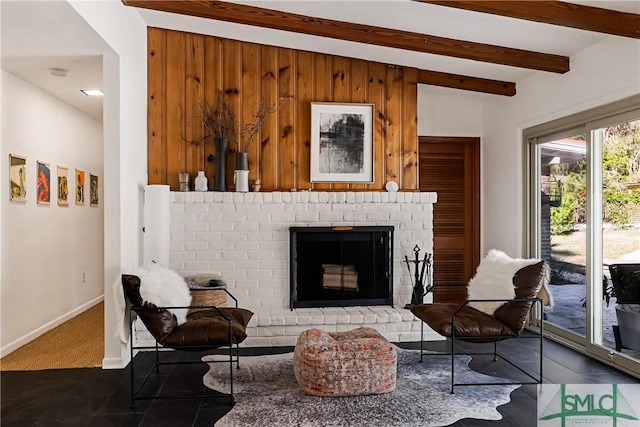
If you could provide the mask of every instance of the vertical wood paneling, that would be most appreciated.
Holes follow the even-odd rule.
[[[222,62],[220,59],[222,56],[222,40],[217,38],[209,37],[205,37],[204,40],[205,51],[204,56],[204,99],[208,105],[216,105],[218,93],[222,88]],[[206,160],[210,155],[213,159],[213,162],[207,162],[207,170],[214,171],[218,161],[227,161],[224,157],[221,160],[216,157],[215,141],[210,138],[204,145],[204,155]],[[210,189],[215,188],[215,181],[221,177],[214,177],[215,173],[211,172],[209,184]]]
[[[241,126],[251,120],[251,114],[259,103],[267,108],[284,95],[287,99],[279,112],[268,117],[260,135],[252,143],[249,150],[250,179],[261,178],[263,191],[299,189],[335,190],[382,190],[386,181],[395,179],[403,190],[418,189],[417,140],[417,69],[393,67],[378,63],[191,34],[168,30],[150,28],[148,40],[149,57],[148,64],[148,157],[149,183],[168,183],[174,191],[178,189],[178,172],[187,171],[193,180],[197,171],[204,167],[211,178],[215,165],[206,161],[207,156],[216,152],[213,141],[198,145],[185,144],[184,139],[194,140],[204,137],[203,128],[199,120],[199,103],[205,100],[210,104],[215,104],[218,89],[225,92]],[[374,104],[374,180],[373,184],[310,183],[310,106],[311,102],[349,102]],[[226,155],[226,188],[232,191],[236,147],[232,140]]]
[[[402,89],[403,85],[402,70],[394,66],[386,66],[386,85],[385,89],[386,93],[385,99],[386,111],[386,130],[385,153],[385,168],[386,172],[384,181],[396,181],[404,189],[400,172],[401,168],[401,154],[400,150],[402,145],[402,103],[397,102],[398,94],[402,100]]]
[[[332,56],[321,54],[316,54],[314,57],[314,66],[313,70],[314,74],[314,95],[311,101],[314,102],[329,102],[333,101],[332,96],[332,86],[333,82],[332,73]],[[332,189],[332,185],[329,183],[314,183],[311,187],[315,190],[327,190]]]
[[[413,68],[405,67],[403,72],[402,107],[402,137],[401,141],[402,147],[402,188],[408,190],[415,190],[419,189],[418,176],[418,152],[417,129],[417,111],[415,106],[417,105],[417,69]]]
[[[350,79],[350,60],[343,57],[334,57],[332,60],[331,74],[332,84],[332,95],[331,97],[333,102],[351,102]]]
[[[167,184],[167,151],[165,106],[166,102],[165,84],[166,80],[166,32],[149,27],[148,32],[148,148],[148,184]]]
[[[367,103],[367,90],[368,86],[367,79],[367,75],[368,71],[367,66],[367,62],[359,60],[350,60],[350,102],[357,103]],[[349,188],[356,190],[363,190],[368,188],[371,184],[351,184]]]
[[[202,102],[204,94],[203,84],[204,72],[204,43],[203,36],[192,34],[186,34],[185,47],[186,54],[185,63],[185,132],[184,136],[185,144],[185,170],[202,171],[209,175],[211,171],[205,170],[206,162],[204,154],[203,127],[202,122],[199,118],[200,114],[200,109],[199,104]]]
[[[242,43],[242,108],[241,123],[243,125],[252,121],[252,113],[259,101],[260,80],[259,77],[259,46],[251,43]],[[260,151],[259,134],[254,139],[247,151],[250,171],[249,177],[250,181],[258,178],[259,170],[259,157]]]
[[[306,190],[310,188],[310,133],[311,115],[310,102],[313,98],[313,90],[314,86],[313,73],[313,58],[315,54],[309,52],[297,51],[296,82],[296,97],[288,101],[295,105],[295,113],[296,115],[294,129],[296,137],[297,153],[297,179],[295,188],[299,190]]]
[[[367,102],[374,104],[374,130],[373,134],[375,143],[374,146],[374,183],[369,187],[373,189],[380,189],[384,188],[386,174],[385,165],[386,158],[385,154],[386,138],[386,113],[385,90],[386,68],[384,64],[376,63],[369,63],[369,72],[367,98]]]
[[[242,43],[234,40],[224,40],[222,47],[222,62],[223,90],[225,93],[232,111],[239,112],[242,107],[240,92],[241,94],[241,70],[242,64],[241,60],[242,48]],[[235,188],[233,179],[235,167],[235,146],[230,146],[227,152],[226,165],[226,183],[227,189],[232,190]]]
[[[351,74],[350,64],[352,60],[342,57],[334,57],[332,61],[332,69],[331,73],[332,83],[332,98],[333,102],[338,102],[351,103],[351,90],[350,86]],[[345,191],[350,189],[350,184],[346,183],[336,183],[332,185],[332,189],[338,191]]]
[[[178,176],[179,172],[187,171],[185,161],[185,144],[182,139],[184,135],[186,119],[185,108],[185,56],[186,52],[185,45],[186,33],[176,33],[167,38],[166,61],[166,127],[167,149],[167,180],[171,188],[179,188]],[[192,188],[196,170],[191,170],[190,186]]]
[[[277,114],[278,130],[277,144],[278,156],[278,169],[277,173],[278,179],[276,188],[283,189],[290,189],[295,187],[296,183],[296,145],[294,127],[295,129],[295,105],[293,101],[295,97],[296,59],[296,52],[290,49],[278,49],[278,98],[284,98],[285,100]]]
[[[277,118],[272,113],[265,121],[259,140],[259,144],[261,152],[262,172],[261,174],[262,186],[264,190],[269,191],[277,189],[277,174],[278,170],[277,141],[278,137]],[[278,49],[270,46],[261,46],[260,51],[261,62],[260,65],[261,85],[260,102],[263,106],[267,107],[273,104],[278,98]]]

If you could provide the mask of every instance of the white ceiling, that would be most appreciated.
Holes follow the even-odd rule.
[[[0,4],[1,12],[1,37],[2,68],[63,101],[97,120],[102,121],[102,98],[85,96],[80,90],[87,89],[102,88],[102,55],[110,49],[106,44],[66,1],[13,1],[1,0]],[[60,68],[68,70],[68,77],[57,77],[50,74],[50,68]]]
[[[80,89],[102,87],[102,54],[108,47],[66,1],[2,1],[0,3],[2,19],[2,68],[44,90],[97,119],[102,121],[102,102],[100,98],[92,98],[79,93]],[[580,30],[426,4],[407,0],[372,1],[368,0],[338,1],[299,0],[295,1],[245,1],[240,3],[330,19],[346,21],[541,52],[571,56],[607,37],[617,37]],[[214,35],[259,43],[327,53],[425,69],[484,78],[517,82],[539,71],[428,54],[298,34],[294,35],[281,31],[139,9],[142,18],[150,26]],[[573,1],[582,4],[640,14],[640,0],[606,1]],[[49,71],[52,67],[69,69],[67,78],[52,77]]]

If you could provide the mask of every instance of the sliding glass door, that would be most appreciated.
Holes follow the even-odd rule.
[[[576,120],[564,128],[559,124],[537,134],[529,130],[524,132],[528,143],[530,250],[532,254],[546,260],[551,267],[550,288],[555,301],[554,309],[545,311],[545,328],[553,336],[580,348],[598,358],[612,362],[621,368],[640,375],[640,348],[621,346],[615,297],[611,296],[611,277],[609,266],[613,264],[640,264],[640,109],[626,111],[585,121],[576,125]],[[640,309],[637,325],[640,331]]]
[[[586,136],[578,130],[572,130],[567,133],[549,136],[546,140],[536,144],[536,159],[539,164],[539,208],[538,218],[540,225],[539,241],[541,257],[547,261],[551,268],[551,289],[555,300],[556,310],[548,311],[546,318],[547,322],[573,335],[578,339],[586,336],[586,314],[583,308],[586,294],[587,243],[586,222],[586,191],[587,173]]]

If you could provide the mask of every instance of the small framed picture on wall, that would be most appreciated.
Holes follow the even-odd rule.
[[[97,207],[99,204],[99,183],[98,176],[96,175],[90,174],[90,206]]]
[[[68,168],[64,166],[57,166],[57,177],[58,199],[58,205],[63,206],[68,206],[69,204],[68,196],[69,196],[68,172]]]
[[[36,193],[37,195],[37,204],[41,204],[48,205],[50,204],[50,164],[42,161],[37,161]]]
[[[13,154],[9,154],[9,165],[10,197],[10,201],[22,202],[26,202],[27,198],[26,183],[26,158],[24,157]]]
[[[85,201],[85,195],[84,191],[85,181],[85,173],[83,170],[75,169],[76,179],[76,205],[84,205]]]

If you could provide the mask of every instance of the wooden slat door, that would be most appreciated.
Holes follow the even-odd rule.
[[[419,150],[420,191],[437,192],[438,200],[434,206],[433,219],[434,246],[433,253],[434,302],[462,302],[466,297],[466,284],[474,274],[480,258],[480,168],[479,164],[480,150],[480,139],[467,137],[432,137],[420,136],[419,141]]]

